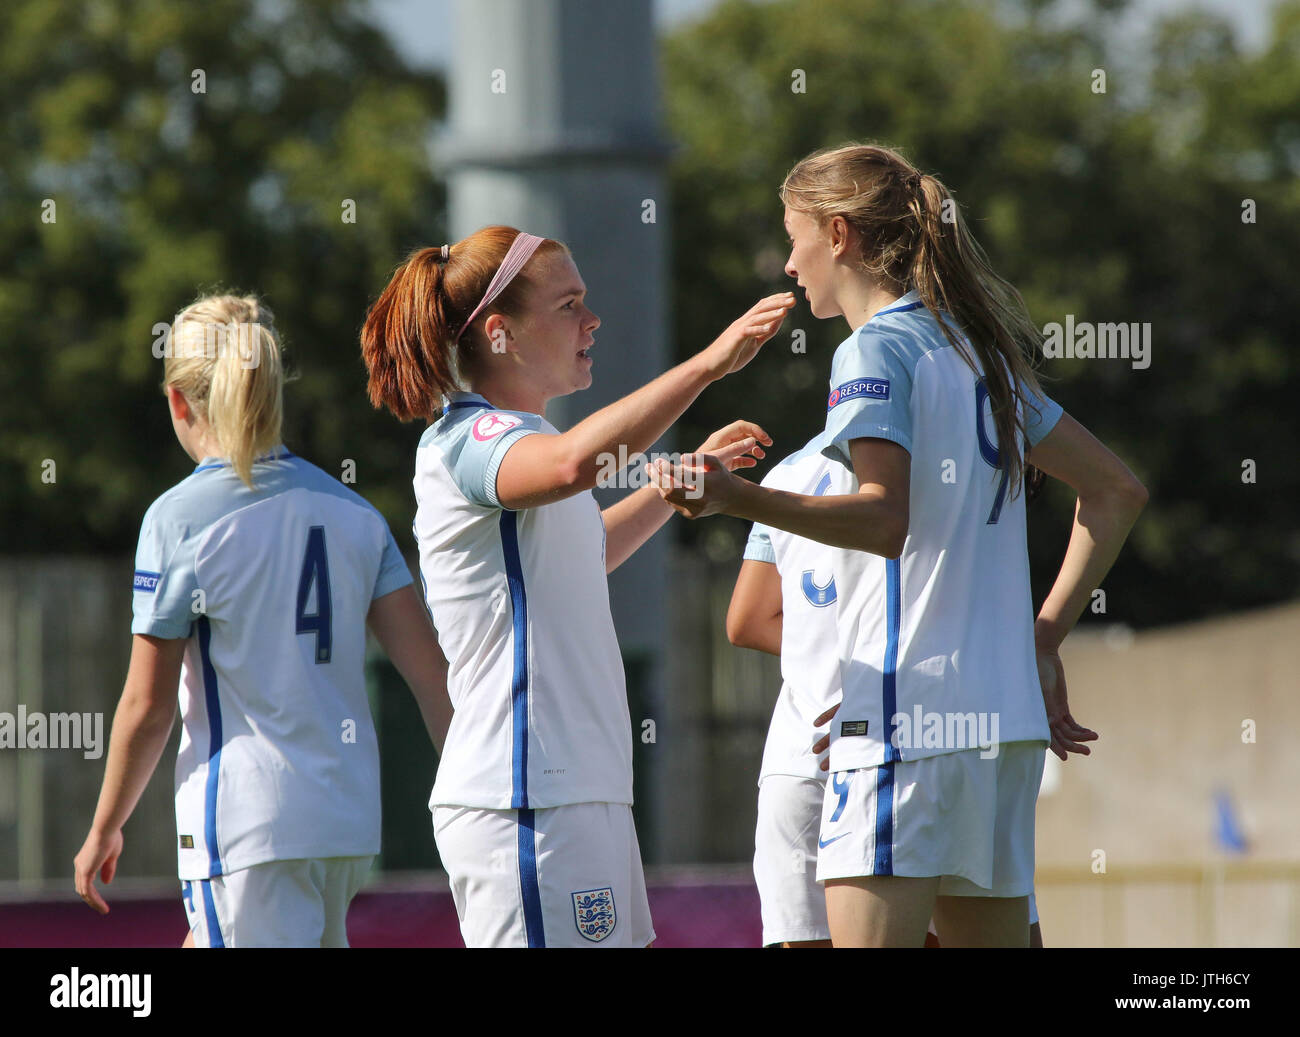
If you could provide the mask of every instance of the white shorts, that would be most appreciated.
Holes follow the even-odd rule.
[[[762,779],[759,786],[754,865],[754,873],[760,898],[764,946],[788,942],[826,940],[830,938],[824,891],[816,879],[817,843],[825,786],[824,781],[774,773]]]
[[[182,881],[182,896],[196,947],[347,947],[346,919],[349,903],[363,884],[373,862],[373,856],[273,861],[241,869],[217,878]]]
[[[631,808],[628,804],[582,803],[534,810],[495,810],[446,806],[432,808],[436,842],[449,880],[466,947],[645,947],[654,940],[644,876]]]
[[[1035,809],[1045,758],[1045,742],[1002,743],[996,756],[985,759],[974,749],[833,774],[827,784],[819,839],[818,880],[884,875],[942,878],[937,895],[1015,897],[1033,893]]]

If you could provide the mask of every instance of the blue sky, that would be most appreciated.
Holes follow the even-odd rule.
[[[389,32],[398,48],[410,60],[423,66],[444,67],[447,63],[452,42],[449,30],[452,0],[372,0],[375,20]],[[1226,16],[1237,25],[1240,38],[1247,47],[1259,47],[1266,37],[1271,0],[1134,0],[1131,15],[1137,33],[1155,17],[1187,8],[1204,8]],[[660,28],[669,28],[685,20],[707,13],[719,0],[654,0],[656,21]]]

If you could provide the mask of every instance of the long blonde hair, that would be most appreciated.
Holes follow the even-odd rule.
[[[164,383],[180,390],[197,415],[207,422],[223,453],[245,485],[252,487],[252,461],[281,442],[284,375],[280,342],[271,310],[254,296],[212,295],[199,298],[180,312],[172,323],[164,367]]]
[[[941,180],[922,173],[891,148],[869,144],[852,144],[813,153],[794,166],[780,188],[780,198],[786,206],[814,217],[823,228],[837,215],[858,230],[862,245],[859,267],[876,283],[900,293],[914,287],[950,343],[986,385],[996,429],[1002,466],[1007,470],[1013,495],[1019,491],[1025,467],[1019,437],[1024,435],[1023,409],[1031,405],[1024,390],[1041,391],[1032,366],[1041,349],[1041,337],[1018,290],[993,270],[985,254],[969,230],[954,199]],[[950,315],[978,357],[978,366],[944,315]]]

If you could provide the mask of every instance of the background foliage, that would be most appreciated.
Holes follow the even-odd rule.
[[[1136,371],[1124,360],[1051,360],[1042,368],[1049,393],[1130,464],[1151,492],[1151,502],[1107,583],[1109,620],[1141,627],[1293,598],[1298,589],[1296,343],[1300,329],[1294,281],[1300,194],[1300,2],[1275,6],[1270,40],[1261,54],[1242,54],[1228,24],[1205,13],[1187,13],[1159,23],[1148,41],[1119,40],[1120,3],[1095,4],[1085,24],[1065,23],[1053,2],[993,6],[945,0],[901,4],[795,0],[753,5],[732,0],[703,22],[666,40],[664,59],[668,121],[681,149],[672,171],[677,342],[681,356],[702,345],[761,294],[792,285],[781,269],[788,254],[776,190],[792,163],[817,148],[859,139],[888,143],[949,184],[997,269],[1022,290],[1035,321],[1151,322],[1151,367]],[[801,297],[786,327],[806,330],[808,354],[792,354],[788,338],[768,344],[756,362],[696,404],[683,443],[742,413],[765,424],[783,457],[820,429],[831,355],[850,330],[844,322],[814,320]],[[1030,547],[1038,601],[1056,575],[1068,536],[1074,497],[1057,484],[1031,512]],[[745,526],[735,522],[727,533],[692,527],[718,553],[739,551]],[[1257,462],[1258,484],[1242,484],[1242,461]],[[1106,94],[1092,93],[1092,70],[1107,72]],[[1256,201],[1257,223],[1242,223],[1242,202]],[[806,94],[790,90],[795,68],[806,72]]]
[[[777,185],[794,161],[820,146],[865,139],[888,142],[949,183],[998,268],[1022,289],[1036,320],[1151,322],[1152,366],[1136,371],[1125,361],[1048,361],[1048,391],[1133,466],[1153,498],[1108,585],[1111,619],[1142,627],[1295,597],[1300,578],[1296,463],[1294,260],[1300,209],[1300,0],[1279,2],[1264,51],[1243,53],[1227,23],[1200,12],[1165,19],[1145,41],[1120,38],[1121,1],[1084,8],[1042,0],[997,4],[951,0],[779,0],[758,5],[732,0],[662,41],[665,116],[678,148],[671,168],[675,347],[681,357],[704,344],[759,295],[788,285]],[[213,285],[260,291],[273,307],[301,376],[287,396],[286,441],[329,471],[354,458],[360,491],[377,503],[409,549],[410,457],[418,431],[370,410],[355,338],[366,308],[406,249],[444,238],[444,194],[427,144],[446,103],[440,78],[406,68],[360,4],[331,0],[93,3],[11,0],[0,8],[0,514],[8,553],[131,551],[145,505],[192,468],[171,438],[149,329]],[[743,413],[769,427],[782,457],[818,429],[831,353],[848,327],[814,320],[801,301],[788,326],[808,333],[806,356],[778,339],[746,371],[704,395],[683,423],[682,444]],[[1063,552],[1072,501],[1058,487],[1035,509],[1030,552],[1040,597]],[[738,557],[744,524],[717,520],[677,528],[715,553]],[[1242,484],[1242,460],[1257,462],[1258,484]],[[56,460],[58,483],[41,482],[43,459]],[[1093,69],[1107,71],[1107,93],[1091,92]],[[344,198],[356,200],[356,224],[339,219]],[[805,70],[807,93],[791,93],[792,70]],[[57,202],[57,223],[40,222],[45,198]],[[207,94],[191,92],[193,69],[205,70]],[[1240,219],[1245,198],[1256,201],[1257,223]]]

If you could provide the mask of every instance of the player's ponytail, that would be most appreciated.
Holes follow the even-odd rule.
[[[1032,364],[1040,352],[1041,338],[1018,291],[992,268],[947,188],[935,176],[923,175],[894,150],[875,145],[850,145],[815,153],[794,166],[779,192],[785,205],[813,216],[823,226],[838,214],[859,231],[862,241],[861,267],[867,275],[885,287],[902,292],[913,287],[939,323],[945,337],[986,383],[1003,466],[1008,470],[1013,493],[1020,491],[1025,461],[1019,445],[1024,431],[1015,403],[1030,407],[1025,390],[1040,391]],[[944,315],[950,315],[978,357],[978,366]]]
[[[470,388],[492,350],[482,326],[493,312],[517,317],[524,311],[531,283],[532,259],[469,327],[462,326],[481,301],[519,231],[511,226],[487,226],[452,246],[416,249],[395,271],[383,292],[369,309],[360,336],[362,356],[368,370],[368,395],[375,408],[388,408],[399,420],[432,419],[449,392]],[[569,250],[562,243],[547,238],[533,256]]]
[[[214,295],[199,299],[177,315],[171,330],[171,346],[165,362],[165,382],[179,389],[199,415],[206,420],[222,452],[245,485],[252,486],[253,461],[281,441],[284,378],[280,343],[271,311],[254,296]]]

